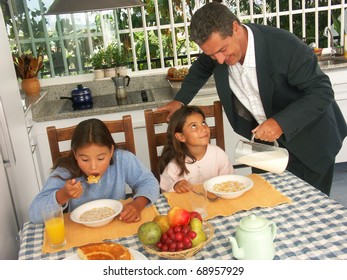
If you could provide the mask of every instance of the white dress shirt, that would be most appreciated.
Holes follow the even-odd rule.
[[[234,65],[229,66],[229,83],[230,87],[236,96],[242,104],[246,107],[256,120],[260,124],[267,119],[265,113],[260,96],[258,84],[257,80],[256,65],[255,55],[254,38],[252,31],[249,27],[245,26],[248,32],[248,44],[244,61],[243,66],[239,62]]]

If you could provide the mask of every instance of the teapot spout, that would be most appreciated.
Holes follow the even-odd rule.
[[[232,248],[233,256],[234,254],[235,258],[239,259],[243,259],[244,257],[244,250],[238,246],[236,239],[233,237],[229,237],[229,240],[231,244]]]

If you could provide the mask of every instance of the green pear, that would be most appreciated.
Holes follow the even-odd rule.
[[[207,238],[205,232],[204,233],[201,229],[200,231],[197,231],[196,234],[197,234],[195,238],[191,240],[192,244],[192,247],[195,247],[201,243],[205,241],[206,241]]]
[[[189,225],[190,225],[191,230],[196,232],[201,231],[202,231],[202,221],[201,223],[200,219],[196,218],[192,218],[190,221]]]

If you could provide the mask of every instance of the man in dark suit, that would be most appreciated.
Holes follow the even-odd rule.
[[[213,73],[217,91],[229,121],[235,132],[249,139],[254,133],[256,139],[272,142],[276,140],[289,151],[290,156],[287,169],[329,196],[333,177],[335,157],[339,151],[347,134],[347,124],[334,98],[334,93],[329,78],[321,70],[317,62],[317,58],[310,48],[290,32],[269,26],[253,24],[242,25],[237,17],[223,4],[212,2],[199,9],[192,17],[190,28],[191,39],[199,45],[203,52],[192,65],[189,71],[173,101],[157,110],[168,110],[172,113],[183,105],[188,104]]]

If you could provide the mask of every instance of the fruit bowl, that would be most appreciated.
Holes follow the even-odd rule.
[[[203,229],[205,233],[207,238],[206,240],[195,247],[188,249],[180,251],[170,252],[165,252],[159,251],[157,247],[153,245],[154,246],[148,246],[144,245],[144,248],[148,253],[157,255],[160,257],[168,259],[187,259],[193,256],[199,251],[209,242],[210,242],[214,235],[214,227],[210,224],[209,223],[204,221],[203,224]]]

